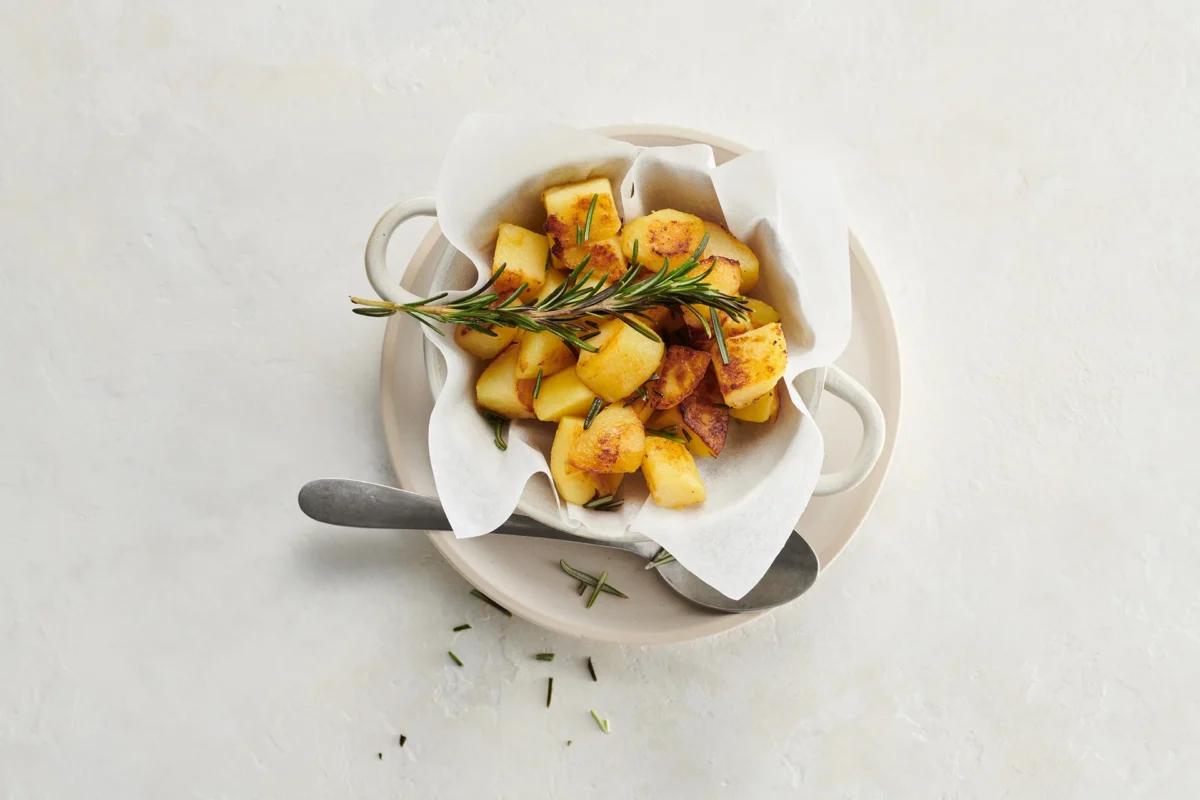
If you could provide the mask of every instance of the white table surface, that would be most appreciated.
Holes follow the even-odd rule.
[[[0,16],[0,798],[661,797],[1195,797],[1200,791],[1200,572],[1197,288],[1200,259],[1200,16],[1193,2],[739,3],[722,11],[684,3],[548,4],[509,2],[179,4],[3,3]],[[842,173],[856,230],[884,275],[900,326],[906,380],[904,426],[889,482],[858,539],[805,600],[726,637],[658,650],[588,645],[488,612],[421,537],[328,530],[301,517],[293,496],[305,479],[332,474],[387,480],[376,399],[380,324],[350,315],[344,295],[366,291],[360,252],[372,221],[393,199],[430,190],[446,140],[465,111],[513,107],[583,126],[629,121],[690,125],[763,147],[803,142],[824,150]],[[593,655],[602,681],[586,682],[579,658]],[[557,675],[555,706],[543,708],[545,675]],[[600,735],[586,709],[610,717],[614,733]],[[560,654],[553,666],[530,660],[541,649]],[[447,663],[451,645],[469,666]]]

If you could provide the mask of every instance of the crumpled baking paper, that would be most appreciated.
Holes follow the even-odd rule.
[[[564,530],[637,531],[669,550],[684,567],[727,596],[737,599],[753,588],[779,552],[809,502],[825,453],[821,434],[791,383],[804,370],[831,363],[843,350],[850,333],[850,293],[846,215],[837,180],[827,164],[799,154],[752,152],[717,166],[708,145],[641,148],[594,133],[505,115],[475,114],[463,119],[443,163],[436,193],[439,226],[449,242],[476,265],[480,284],[490,275],[496,226],[505,221],[540,231],[545,217],[539,193],[549,186],[602,175],[611,179],[623,220],[669,206],[720,222],[755,251],[761,262],[760,282],[752,294],[772,304],[781,314],[788,345],[787,395],[774,425],[732,424],[727,445],[718,459],[696,458],[708,493],[703,505],[683,510],[660,509],[648,499],[640,476],[628,476],[623,484],[624,506],[617,512],[596,512],[559,502],[551,488],[548,457],[553,425],[532,420],[512,423],[506,452],[493,446],[490,426],[475,407],[473,385],[482,365],[446,337],[426,332],[446,361],[446,379],[430,418],[429,448],[438,494],[458,538],[485,535],[514,512],[520,500],[557,505]]]

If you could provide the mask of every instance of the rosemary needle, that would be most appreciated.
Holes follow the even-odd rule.
[[[660,549],[658,553],[647,564],[644,569],[648,570],[657,568],[664,565],[676,561],[675,557],[664,549]]]
[[[455,632],[463,631],[471,628],[471,624],[465,624],[465,623],[454,627],[452,630]]]
[[[535,659],[539,661],[545,661],[549,662],[554,660],[555,654],[551,652],[544,652],[535,654]]]
[[[487,414],[487,418],[493,429],[494,439],[494,443],[498,450],[504,451],[508,448],[504,435],[504,425],[506,421],[504,418],[493,414]]]
[[[607,579],[608,575],[607,571],[603,571],[599,577],[586,604],[586,608],[591,608],[594,604],[602,591]]]
[[[589,429],[603,406],[602,400],[597,396],[592,402],[591,406],[585,418],[583,426],[585,430]]]
[[[606,734],[610,733],[610,728],[608,720],[601,718],[594,709],[589,712],[602,732]]]
[[[447,651],[449,656],[455,664],[459,667],[463,667],[465,665],[460,658],[452,651]]]
[[[645,436],[652,436],[662,438],[682,444],[686,444],[686,440],[678,431],[677,426],[672,426],[662,429],[645,428]]]
[[[594,193],[591,198],[585,218],[585,222],[583,228],[577,228],[576,233],[576,244],[580,245],[586,242],[590,236],[590,230],[594,214],[598,201],[598,193]]]
[[[587,666],[593,682],[599,682],[594,667],[592,657],[589,656],[587,659]]]
[[[554,678],[550,676],[548,679],[546,701],[546,707],[549,708],[551,704],[553,691],[553,686]]]
[[[577,569],[566,562],[560,559],[559,566],[564,572],[581,583],[590,586],[595,586],[598,582],[598,578],[590,574]],[[628,599],[628,595],[615,587],[606,583],[603,587],[604,592],[624,599]]]
[[[402,733],[399,737],[399,746],[404,747],[408,737]]]
[[[481,592],[476,589],[472,589],[470,594],[494,607],[506,616],[511,617],[512,613]]]
[[[720,358],[723,364],[728,365],[730,362],[723,331],[719,323],[717,309],[710,307],[710,315],[713,331],[713,336],[716,341]]]
[[[539,397],[543,375],[543,368],[539,367],[532,392],[532,396],[535,400]]]

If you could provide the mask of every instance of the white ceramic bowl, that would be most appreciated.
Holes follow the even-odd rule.
[[[862,420],[863,438],[856,456],[845,469],[821,475],[814,492],[818,496],[835,494],[854,488],[871,472],[883,449],[885,429],[883,413],[874,398],[858,382],[835,366],[810,369],[796,379],[795,387],[808,408],[815,412],[826,389],[851,405]],[[386,248],[391,235],[405,220],[417,216],[436,216],[436,207],[432,198],[414,198],[397,204],[382,216],[369,238],[366,253],[366,266],[369,279],[382,298],[405,303],[413,297],[389,276],[386,267]],[[644,126],[620,126],[599,130],[604,134],[638,145],[688,144],[697,142],[711,145],[718,165],[746,151],[745,147],[702,132]],[[566,528],[561,520],[553,489],[548,480],[535,480],[528,483],[517,507],[518,511],[547,525],[598,540],[629,542],[647,541],[646,537],[635,533],[614,534],[582,528]],[[469,259],[449,246],[443,248],[434,267],[433,293],[448,288],[469,288],[478,280],[477,271]],[[436,348],[426,339],[423,352],[430,389],[436,398],[445,382],[445,365]]]

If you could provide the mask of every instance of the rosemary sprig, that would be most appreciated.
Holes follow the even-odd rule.
[[[535,383],[532,392],[532,396],[535,400],[539,397],[543,376],[543,368],[539,367],[535,380]]]
[[[489,597],[476,589],[472,589],[470,593],[473,596],[489,604],[506,616],[511,617],[513,613],[508,610],[494,601]]]
[[[673,425],[667,428],[661,429],[645,428],[645,436],[653,436],[670,440],[678,443],[685,444],[687,440],[680,434],[677,426]]]
[[[570,565],[564,560],[559,560],[560,569],[581,583],[590,586],[595,586],[598,582],[598,578],[580,570]],[[624,599],[628,599],[628,595],[615,587],[606,583],[603,587],[602,591]]]
[[[554,660],[555,654],[551,652],[544,652],[535,654],[535,659],[539,661],[544,661],[549,662]]]
[[[590,230],[594,214],[598,201],[598,193],[594,193],[591,198],[585,218],[585,222],[582,228],[577,227],[576,232],[576,244],[581,245],[585,243],[590,236]]]
[[[720,325],[716,309],[710,307],[710,316],[713,332],[713,337],[715,338],[722,363],[726,365],[730,363],[729,355],[727,349],[723,331]]]
[[[464,662],[452,651],[447,651],[448,654],[452,661],[459,667],[464,667]]]
[[[589,429],[603,406],[602,400],[597,396],[592,402],[591,406],[584,420],[583,427],[585,430]]]
[[[586,604],[586,608],[591,608],[595,603],[606,584],[608,575],[607,571],[602,571]]]
[[[616,499],[614,495],[610,494],[594,498],[582,506],[587,509],[601,511],[614,511],[620,508],[623,504],[623,500]]]
[[[749,311],[745,298],[723,294],[704,282],[712,268],[691,274],[699,264],[699,255],[707,244],[706,235],[694,253],[677,266],[663,268],[644,280],[638,280],[642,271],[636,260],[636,242],[633,262],[625,274],[611,286],[598,282],[588,283],[594,272],[586,267],[591,257],[586,255],[557,289],[539,301],[529,304],[519,303],[525,284],[503,297],[490,289],[507,268],[504,264],[481,287],[461,297],[443,302],[449,293],[442,293],[404,304],[351,296],[356,312],[371,316],[387,316],[403,312],[441,335],[440,323],[459,324],[487,335],[496,335],[493,326],[513,327],[532,332],[549,332],[580,350],[596,352],[600,349],[586,340],[595,333],[599,322],[609,319],[620,319],[642,335],[654,340],[660,339],[650,328],[635,319],[654,306],[682,306],[698,317],[708,335],[712,335],[710,323],[694,306],[710,306],[736,320],[746,319]]]

